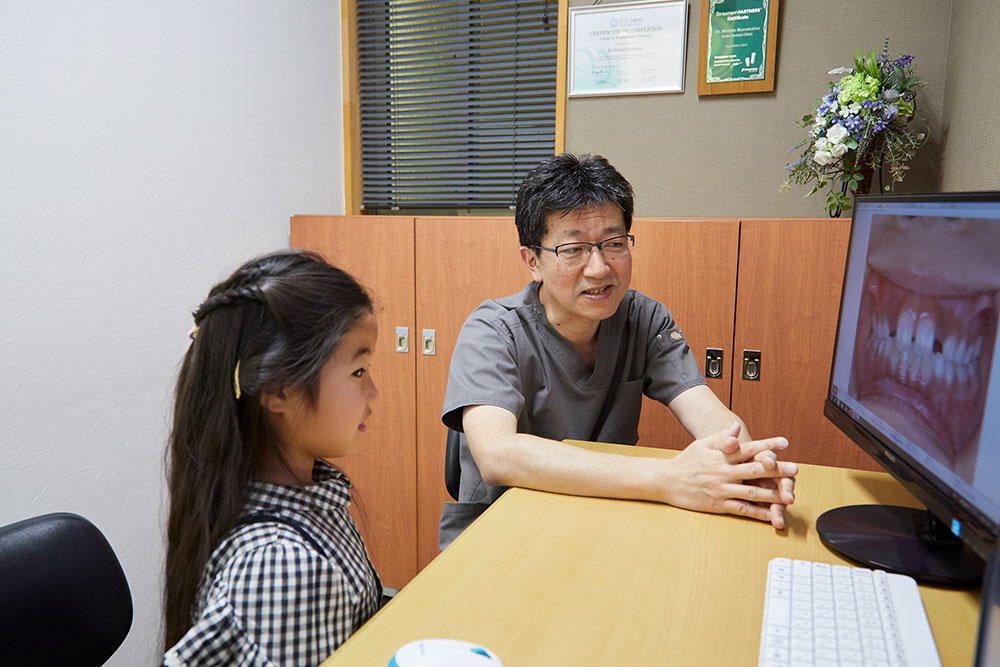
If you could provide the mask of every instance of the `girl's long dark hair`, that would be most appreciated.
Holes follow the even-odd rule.
[[[168,521],[164,605],[166,650],[175,644],[190,628],[198,587],[210,554],[236,522],[265,447],[277,451],[278,445],[260,405],[261,391],[300,387],[315,406],[321,370],[345,334],[364,314],[374,310],[369,296],[350,275],[328,264],[316,254],[294,250],[273,253],[247,262],[214,288],[194,313],[196,334],[182,362],[176,387],[172,429],[167,454],[167,474],[170,504]],[[236,396],[237,362],[240,397]]]

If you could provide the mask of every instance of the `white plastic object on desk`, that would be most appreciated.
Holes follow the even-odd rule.
[[[388,667],[502,667],[502,663],[497,655],[488,649],[474,643],[453,639],[432,638],[413,641],[402,646],[388,663]]]

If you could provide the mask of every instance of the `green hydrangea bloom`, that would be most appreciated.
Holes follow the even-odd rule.
[[[841,105],[845,105],[853,103],[860,103],[866,100],[873,100],[877,99],[880,83],[877,79],[863,73],[856,73],[844,77],[839,83],[841,90],[838,96],[838,100]]]

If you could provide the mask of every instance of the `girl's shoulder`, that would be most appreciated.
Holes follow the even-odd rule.
[[[306,551],[324,559],[328,556],[328,550],[323,547],[322,542],[304,522],[283,514],[254,512],[243,516],[214,550],[209,563],[209,578],[214,578],[223,571],[248,567],[250,563],[264,559],[274,562],[287,557],[300,560]]]
[[[340,567],[336,558],[326,556],[315,540],[285,521],[262,519],[239,523],[228,535],[214,554],[202,584],[196,617],[190,630],[168,655],[167,665],[208,664],[273,665],[298,664],[302,657],[290,648],[307,646],[317,649],[307,654],[309,664],[316,664],[330,654],[355,625],[346,630],[330,620],[344,616],[349,620],[355,616],[353,611],[341,612],[337,609],[353,609],[360,601],[349,576]]]
[[[287,513],[281,513],[259,510],[243,515],[230,535],[235,539],[252,540],[260,539],[272,541],[276,540],[291,541],[306,546],[311,546],[315,551],[325,555],[327,551],[313,533],[313,529],[309,526],[305,520],[291,516]]]

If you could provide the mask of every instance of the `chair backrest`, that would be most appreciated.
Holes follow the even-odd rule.
[[[101,532],[89,521],[75,514],[53,513],[24,520],[0,528],[0,663],[14,665],[103,665],[123,642],[131,627],[133,610],[129,586],[115,553]]]
[[[446,440],[445,471],[445,482],[446,488],[453,499],[457,501],[459,497],[459,491],[461,474],[460,461],[460,433],[449,428]]]

